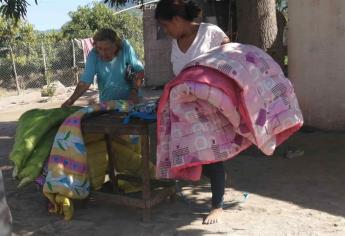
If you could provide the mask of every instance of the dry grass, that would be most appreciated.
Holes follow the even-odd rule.
[[[2,98],[4,97],[17,95],[17,91],[15,90],[10,90],[2,88],[0,88],[0,97]]]

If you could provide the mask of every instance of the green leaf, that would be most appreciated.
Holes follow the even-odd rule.
[[[60,142],[61,141],[57,141],[59,148],[63,150],[63,151],[67,151],[66,150]]]
[[[48,188],[50,191],[53,191],[53,188],[50,182],[49,181],[47,182]]]
[[[69,132],[65,135],[64,140],[66,140],[70,137],[71,133],[71,131],[67,131]]]
[[[81,186],[82,187],[84,187],[88,181],[87,180],[86,178]]]

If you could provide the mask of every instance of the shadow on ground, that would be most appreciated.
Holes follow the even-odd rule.
[[[65,222],[61,216],[54,215],[49,213],[46,208],[47,202],[34,183],[19,189],[16,186],[16,182],[12,177],[13,166],[8,159],[9,154],[14,143],[16,122],[0,122],[0,167],[3,171],[6,193],[6,197],[12,213],[13,219],[13,229],[14,235],[74,235],[148,235],[176,235],[176,229],[192,224],[192,221],[201,222],[203,215],[194,212],[179,201],[172,203],[167,201],[154,208],[152,214],[152,223],[141,223],[141,211],[138,209],[121,206],[105,202],[98,202],[97,199],[84,206],[79,202],[76,202],[76,207],[74,217],[71,222]],[[205,235],[208,230],[196,229],[184,229],[177,235]]]
[[[335,216],[345,217],[345,161],[344,157],[345,153],[345,133],[311,132],[299,132],[278,148],[273,156],[267,157],[255,148],[251,147],[232,160],[225,162],[226,170],[228,176],[227,183],[227,187],[243,192],[253,193],[258,195],[291,203],[298,205],[303,208],[312,209],[328,213]],[[285,157],[285,153],[289,150],[304,150],[304,155],[298,157],[290,158]],[[209,192],[209,186],[206,185],[198,187],[194,194],[198,192]],[[234,202],[230,203],[230,207]]]
[[[45,199],[33,184],[18,190],[15,183],[11,176],[12,171],[9,167],[8,155],[11,150],[14,140],[16,122],[0,122],[0,164],[3,168],[7,199],[13,215],[13,226],[15,235],[164,235],[222,235],[227,229],[221,231],[199,226],[206,212],[206,205],[209,201],[208,197],[200,199],[194,198],[198,193],[209,193],[209,185],[205,184],[204,179],[199,183],[191,185],[194,190],[188,196],[189,202],[181,201],[185,198],[179,198],[175,203],[165,202],[154,208],[152,222],[143,224],[140,220],[140,210],[96,201],[90,202],[85,208],[77,204],[74,219],[70,222],[66,222],[59,216],[48,214]],[[312,209],[328,213],[335,216],[345,217],[345,161],[342,157],[345,153],[345,133],[311,132],[305,133],[299,132],[277,149],[275,155],[271,157],[266,157],[255,148],[250,148],[237,157],[225,163],[228,176],[227,191],[235,190],[295,204],[303,208]],[[286,151],[300,149],[304,151],[304,155],[290,159],[283,156]],[[230,209],[239,207],[235,201],[228,205]],[[200,209],[193,208],[189,203],[193,200]],[[239,230],[232,226],[232,232]],[[180,183],[187,187],[186,183]]]

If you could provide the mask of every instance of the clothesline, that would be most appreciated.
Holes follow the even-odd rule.
[[[127,11],[133,9],[138,8],[142,6],[158,2],[160,0],[152,0],[154,1],[150,1],[142,4],[139,4],[135,6],[131,7],[118,11],[114,12],[114,15]]]

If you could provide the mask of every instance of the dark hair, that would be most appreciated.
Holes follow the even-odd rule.
[[[157,5],[155,12],[155,18],[158,20],[169,20],[169,21],[173,19],[173,17],[178,16],[190,22],[199,17],[202,11],[202,10],[195,2],[191,1],[191,0],[187,2],[183,0],[160,0]]]
[[[94,43],[96,43],[98,41],[109,41],[115,43],[118,48],[121,48],[122,42],[122,41],[117,35],[115,31],[109,28],[105,28],[98,30],[95,34],[93,38]]]

